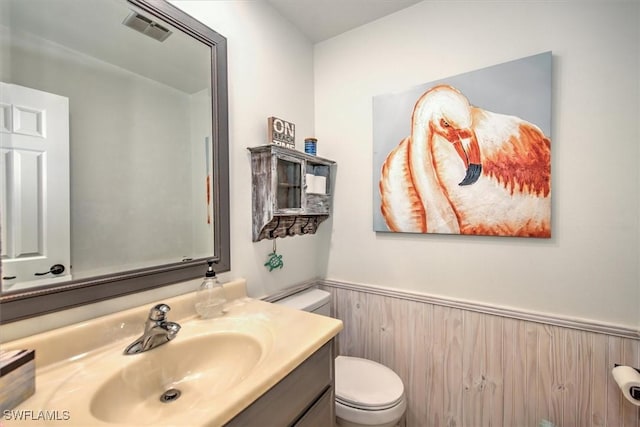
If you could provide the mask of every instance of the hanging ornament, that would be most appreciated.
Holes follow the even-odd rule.
[[[272,253],[269,254],[268,259],[264,266],[268,268],[270,272],[277,268],[281,269],[284,265],[283,261],[282,260],[282,255],[278,255],[276,252],[276,241],[274,238],[273,243],[273,249]]]

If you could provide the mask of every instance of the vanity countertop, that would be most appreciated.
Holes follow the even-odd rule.
[[[285,377],[301,363],[342,330],[342,321],[246,297],[246,283],[241,279],[225,285],[226,294],[236,296],[225,305],[225,316],[213,319],[198,319],[193,308],[195,292],[161,301],[172,307],[167,319],[181,324],[182,328],[174,340],[139,355],[122,355],[124,348],[141,334],[151,304],[86,321],[1,345],[3,349],[36,349],[36,393],[13,410],[2,414],[6,426],[43,425],[107,426],[112,424],[137,426],[152,425],[222,426]],[[127,398],[102,393],[105,384],[130,382],[130,377],[147,370],[156,378],[164,378],[164,369],[171,371],[171,366],[163,367],[177,348],[190,349],[184,356],[187,366],[192,360],[205,365],[209,360],[234,360],[233,354],[226,359],[217,358],[215,346],[207,348],[189,345],[215,335],[218,337],[239,335],[253,337],[251,342],[261,349],[247,372],[233,376],[230,385],[220,388],[219,383],[203,392],[202,388],[189,391],[189,383],[185,383],[182,397],[168,404],[140,396],[140,403],[134,402],[147,388],[172,386],[172,384],[153,384],[152,380],[140,390],[122,394]],[[193,372],[187,372],[187,381],[205,377],[194,362]],[[230,377],[224,366],[216,366],[209,378],[224,374],[225,378]],[[106,418],[99,414],[107,408]],[[112,396],[105,402],[104,396]]]

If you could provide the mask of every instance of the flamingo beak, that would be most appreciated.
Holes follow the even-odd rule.
[[[478,142],[475,133],[472,129],[463,129],[458,132],[458,141],[453,145],[465,164],[466,170],[466,174],[463,180],[458,185],[463,186],[474,184],[478,180],[482,173],[482,168],[480,152]],[[466,149],[463,146],[461,140],[470,138],[470,142]]]

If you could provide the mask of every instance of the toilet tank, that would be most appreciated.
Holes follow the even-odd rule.
[[[274,303],[301,310],[311,312],[322,315],[330,316],[330,303],[331,295],[329,292],[318,289],[308,289],[277,301]]]

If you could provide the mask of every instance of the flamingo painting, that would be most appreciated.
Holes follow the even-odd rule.
[[[382,165],[379,183],[380,211],[389,230],[399,232],[434,233],[538,237],[551,237],[551,212],[550,139],[534,124],[515,116],[496,113],[471,105],[463,93],[453,86],[441,84],[430,88],[419,97],[413,109],[410,134],[389,152]]]

